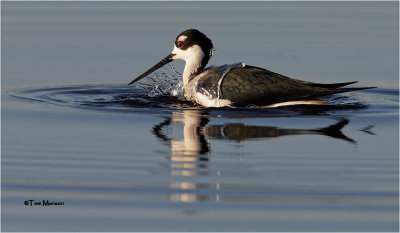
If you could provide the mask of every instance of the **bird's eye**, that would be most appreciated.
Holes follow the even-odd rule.
[[[180,48],[183,46],[183,41],[177,41],[176,44],[177,47]]]

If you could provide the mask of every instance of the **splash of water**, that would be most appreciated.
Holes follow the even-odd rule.
[[[173,65],[169,64],[169,66],[165,66],[160,69],[156,71],[151,75],[136,84],[136,86],[145,90],[148,96],[153,97],[164,96],[166,95],[178,97],[183,97],[183,87],[182,78],[181,74],[176,71]]]

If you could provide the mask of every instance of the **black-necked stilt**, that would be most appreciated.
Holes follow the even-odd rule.
[[[133,84],[164,65],[174,60],[182,59],[186,62],[183,74],[184,95],[186,99],[194,101],[206,107],[239,106],[255,105],[275,107],[277,106],[299,104],[322,104],[327,102],[314,98],[328,95],[371,88],[374,87],[358,88],[341,88],[341,87],[358,82],[351,82],[327,84],[314,83],[290,78],[270,71],[265,69],[246,65],[243,63],[205,68],[212,54],[213,46],[212,41],[199,31],[195,29],[188,29],[177,36],[174,43],[174,48],[171,54],[166,57],[147,71],[129,83],[128,85]]]

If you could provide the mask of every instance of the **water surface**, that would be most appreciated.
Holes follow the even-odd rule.
[[[37,230],[153,230],[157,231],[170,230],[265,230],[306,231],[331,229],[340,230],[396,230],[398,221],[398,130],[398,91],[381,89],[359,92],[350,96],[340,95],[329,97],[329,106],[301,106],[270,109],[202,109],[170,97],[148,97],[143,90],[119,85],[87,85],[17,90],[3,96],[3,134],[2,169],[3,229],[30,231],[33,225]],[[24,206],[25,200],[44,200],[65,202],[65,206]],[[21,218],[29,224],[20,225]]]

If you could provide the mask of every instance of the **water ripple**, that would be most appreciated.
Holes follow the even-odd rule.
[[[170,95],[177,89],[155,87],[146,89],[145,85],[141,84],[139,87],[135,87],[118,84],[99,84],[97,85],[78,85],[34,88],[12,91],[10,96],[20,101],[31,103],[37,102],[51,106],[65,107],[75,109],[92,110],[110,112],[136,112],[144,110],[151,110],[156,113],[165,112],[170,112],[179,109],[205,109],[192,102],[186,101],[182,97]],[[229,116],[233,114],[243,116],[249,115],[278,116],[312,115],[327,114],[333,111],[353,111],[368,108],[369,104],[378,102],[382,106],[388,105],[393,107],[397,105],[398,101],[398,90],[376,89],[357,92],[356,94],[334,95],[323,98],[328,101],[327,105],[312,106],[308,105],[286,106],[275,108],[262,108],[254,106],[246,108],[210,108],[215,114]]]

